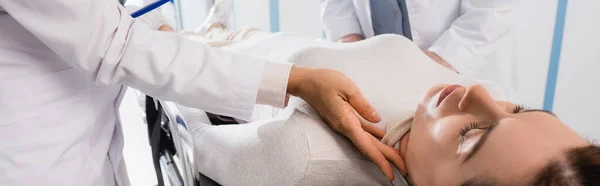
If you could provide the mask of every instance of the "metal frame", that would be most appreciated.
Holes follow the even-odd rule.
[[[175,25],[178,30],[182,30],[184,28],[182,16],[181,5],[181,1],[183,0],[172,0],[175,8],[175,17],[176,25]]]
[[[178,162],[174,161],[172,153],[164,150],[160,158],[161,167],[165,168],[168,179],[172,185],[179,186],[179,185],[186,186],[197,186],[199,179],[199,173],[196,169],[194,158],[195,153],[194,148],[194,141],[188,126],[184,117],[174,102],[163,101],[159,101],[161,104],[167,119],[162,125],[168,126],[168,130],[173,140],[174,146],[177,151],[175,155],[177,156]]]

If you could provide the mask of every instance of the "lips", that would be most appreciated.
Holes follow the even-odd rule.
[[[447,97],[453,92],[457,89],[463,86],[459,85],[451,85],[446,87],[445,87],[440,94],[439,98],[437,102],[436,107],[440,107],[439,106],[446,97]]]

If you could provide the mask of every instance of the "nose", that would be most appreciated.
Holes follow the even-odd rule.
[[[507,114],[489,94],[483,86],[479,85],[475,85],[468,88],[465,94],[462,99],[459,103],[459,109],[463,112],[468,113],[477,117],[490,118],[488,119],[498,120],[503,116]]]

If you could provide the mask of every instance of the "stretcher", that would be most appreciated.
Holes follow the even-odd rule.
[[[145,95],[145,104],[146,122],[148,123],[149,139],[152,151],[152,156],[159,185],[186,186],[217,186],[219,184],[205,176],[196,169],[196,163],[194,160],[195,154],[193,137],[190,132],[188,122],[180,109],[182,106],[176,104],[168,101],[159,101]],[[236,120],[232,118],[213,114],[202,111],[193,114],[194,118],[193,122],[200,122],[213,125],[237,124]]]

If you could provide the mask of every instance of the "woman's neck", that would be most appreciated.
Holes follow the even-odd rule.
[[[399,144],[399,150],[398,148],[401,157],[406,161],[406,154],[408,147],[408,142],[410,137],[411,131],[409,131],[400,139]]]

